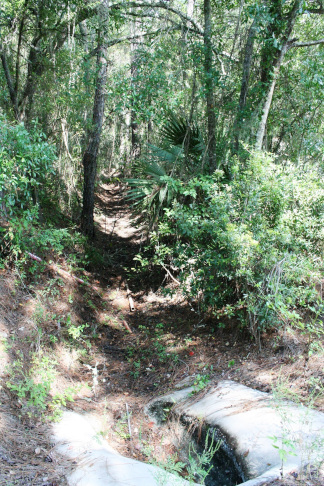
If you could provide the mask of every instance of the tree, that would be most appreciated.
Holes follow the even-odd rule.
[[[207,121],[208,129],[208,134],[207,147],[209,167],[212,172],[216,167],[216,140],[215,136],[216,126],[216,122],[214,102],[214,90],[213,67],[213,57],[212,34],[212,23],[211,0],[204,0],[204,60],[205,78],[206,100]]]
[[[131,104],[132,104],[130,116],[131,118],[130,126],[131,130],[131,157],[132,161],[136,160],[140,156],[141,150],[140,140],[139,135],[139,127],[137,121],[137,116],[136,112],[134,108],[134,97],[136,90],[136,83],[138,59],[138,47],[137,42],[141,42],[139,41],[133,40],[130,47],[131,51]],[[136,39],[138,28],[138,21],[134,20],[131,24],[131,30],[135,40]]]
[[[84,170],[83,205],[81,217],[81,228],[83,233],[90,237],[94,237],[94,222],[93,218],[94,204],[94,191],[97,168],[97,160],[102,129],[105,103],[105,94],[107,75],[108,30],[109,16],[109,7],[108,0],[102,0],[97,9],[98,15],[97,50],[97,71],[92,123],[91,127],[88,134],[88,144],[83,156],[82,162]]]
[[[234,153],[237,153],[239,148],[239,142],[241,133],[242,123],[243,122],[249,88],[250,77],[253,58],[253,54],[255,38],[257,30],[257,16],[253,21],[249,29],[246,43],[244,51],[244,57],[243,64],[241,85],[239,101],[235,122],[234,129]]]
[[[2,30],[0,40],[0,56],[11,104],[11,109],[16,120],[25,121],[27,126],[31,118],[33,102],[38,83],[45,70],[49,68],[51,59],[64,44],[68,36],[70,24],[74,21],[79,22],[88,16],[93,15],[93,11],[83,6],[83,2],[77,0],[72,4],[74,15],[70,15],[69,4],[63,0],[54,3],[50,0],[24,0],[24,2],[13,2],[10,6],[6,5],[0,8],[0,18],[2,22]],[[13,27],[17,25],[17,30]]]
[[[293,47],[302,47],[324,43],[324,39],[320,39],[316,41],[300,42],[295,42],[295,39],[290,39],[298,16],[303,11],[303,0],[295,0],[292,5],[291,9],[287,12],[285,18],[284,27],[281,32],[279,27],[281,27],[283,14],[282,9],[281,0],[272,0],[271,5],[270,12],[275,21],[270,23],[270,31],[276,42],[270,49],[264,49],[262,59],[261,82],[264,83],[266,88],[265,95],[262,101],[263,102],[261,119],[259,125],[256,136],[255,148],[261,151],[265,133],[267,121],[274,92],[283,60],[288,50]]]

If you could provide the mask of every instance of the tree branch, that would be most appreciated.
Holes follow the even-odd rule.
[[[107,46],[110,47],[117,44],[121,43],[125,41],[131,41],[139,38],[158,35],[159,33],[172,31],[181,29],[181,25],[174,25],[173,27],[163,28],[158,29],[154,31],[138,34],[140,35],[134,35],[121,37],[117,39],[115,39],[108,41]]]
[[[159,21],[164,20],[178,26],[180,25],[174,20],[165,16],[153,17],[152,18],[152,14],[146,13],[127,12],[127,16],[132,16],[138,18],[148,18]],[[193,27],[189,27],[183,23],[184,24],[182,24],[185,30],[201,36],[204,34],[199,30],[198,30]]]
[[[177,30],[181,30],[181,25],[177,24],[171,27],[158,29],[154,31],[143,33],[136,35],[125,36],[114,39],[107,41],[107,47],[111,47],[120,43],[128,41],[133,41],[140,38],[145,37],[154,36],[164,32],[168,32]],[[88,58],[92,57],[97,54],[98,48],[95,48],[84,57]]]
[[[161,1],[156,3],[142,2],[131,2],[115,4],[110,6],[110,9],[119,9],[124,7],[127,8],[159,8],[170,12],[176,15],[181,18],[181,20],[187,23],[190,22],[194,29],[198,31],[202,36],[204,32],[202,27],[198,24],[191,18],[184,14],[180,11],[172,7],[167,3]]]
[[[324,13],[324,7],[316,9],[308,9],[304,12],[307,13],[316,14],[323,15]]]
[[[288,49],[292,48],[307,47],[309,46],[323,44],[324,42],[324,37],[323,39],[313,40],[315,41],[298,42],[294,42],[288,46]]]

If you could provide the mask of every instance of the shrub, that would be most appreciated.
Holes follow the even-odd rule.
[[[39,216],[38,200],[44,197],[46,187],[50,186],[54,170],[53,165],[55,158],[54,148],[47,142],[43,133],[38,129],[36,121],[29,133],[22,124],[10,125],[4,118],[0,116],[0,217],[3,221],[3,226],[0,230],[2,237],[0,241],[0,260],[8,256],[17,259],[22,253],[27,252],[35,253],[42,257],[50,250],[59,255],[66,249],[70,249],[76,246],[82,246],[84,242],[78,233],[74,234],[66,229],[56,229],[49,224],[44,228],[39,222]]]
[[[238,316],[255,337],[259,337],[261,329],[282,323],[299,322],[305,309],[313,308],[319,303],[320,297],[315,289],[323,264],[324,232],[324,186],[320,175],[310,167],[301,169],[288,163],[284,167],[276,165],[269,155],[251,154],[249,160],[243,165],[236,161],[232,166],[233,180],[224,182],[222,171],[217,171],[211,176],[198,176],[185,184],[177,182],[178,191],[171,207],[165,209],[157,231],[151,234],[151,243],[155,251],[154,262],[178,271],[182,289],[187,296],[198,300],[203,310],[211,311],[218,317],[225,314]]]
[[[36,122],[30,133],[25,129],[23,124],[10,125],[4,118],[0,118],[0,216],[7,218],[19,214],[24,210],[31,207],[35,203],[38,198],[38,194],[50,175],[54,173],[53,164],[55,157],[54,148],[46,141],[43,133],[37,129]]]
[[[34,207],[33,210],[26,210],[18,216],[13,216],[8,222],[3,230],[3,237],[0,243],[0,264],[2,264],[14,261],[16,266],[20,271],[21,278],[25,276],[27,269],[29,274],[36,274],[40,271],[44,270],[44,264],[48,261],[56,261],[63,255],[66,261],[75,272],[78,268],[83,268],[88,261],[86,250],[86,242],[85,237],[76,231],[75,228],[56,228],[49,224],[45,227],[37,221],[37,211]],[[42,259],[43,264],[31,259],[28,253],[34,254]]]

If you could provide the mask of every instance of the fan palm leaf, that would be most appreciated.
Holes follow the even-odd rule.
[[[190,125],[184,117],[177,117],[173,114],[170,114],[167,120],[161,130],[161,134],[169,144],[176,146],[184,147],[186,152],[190,155],[195,156],[200,156],[204,151],[204,147],[203,139],[197,125],[192,123]]]

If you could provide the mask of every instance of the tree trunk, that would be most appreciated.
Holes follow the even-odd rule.
[[[108,11],[108,1],[103,1],[98,8],[99,26],[97,54],[97,73],[93,113],[92,126],[88,133],[88,145],[83,157],[82,163],[84,168],[83,205],[81,216],[81,231],[90,238],[94,238],[94,196],[95,182],[97,170],[97,160],[101,136],[104,113],[105,97],[105,91],[107,76],[107,45]]]
[[[89,35],[87,25],[87,21],[85,20],[79,23],[79,28],[82,39],[83,48],[84,48],[86,62],[84,64],[84,76],[85,92],[85,96],[86,100],[90,100],[92,96],[92,82],[90,68],[88,59],[90,50],[89,41]],[[85,101],[84,106],[83,118],[84,126],[87,126],[90,121],[91,111],[89,105]],[[87,130],[84,130],[81,138],[81,142],[82,152],[84,152],[87,146],[88,139],[88,135]]]
[[[188,35],[189,29],[191,25],[189,21],[186,22],[186,28],[183,24],[181,31],[181,37],[180,46],[182,62],[182,74],[183,90],[185,90],[187,85],[188,75],[186,67],[186,57],[188,50],[188,44],[187,46],[188,39]],[[195,0],[187,0],[187,10],[186,14],[188,18],[193,18],[195,4]]]
[[[213,53],[211,36],[212,34],[211,5],[211,0],[204,0],[204,47],[205,57],[204,61],[205,79],[206,101],[207,114],[208,132],[208,139],[207,150],[209,166],[209,170],[212,172],[216,169],[217,165],[216,160],[216,139],[215,135],[216,125],[216,120],[214,106],[214,92],[213,71],[212,67],[213,63]]]
[[[19,114],[18,105],[17,94],[14,87],[12,79],[7,61],[7,58],[2,46],[0,43],[0,49],[1,53],[0,55],[6,80],[10,97],[12,107],[15,119],[19,122]]]
[[[268,75],[262,75],[272,80],[268,86],[268,89],[264,97],[262,110],[262,114],[256,137],[255,146],[255,150],[262,150],[263,140],[265,135],[267,122],[268,117],[273,97],[275,87],[279,74],[281,65],[285,55],[289,47],[289,39],[294,27],[298,13],[299,12],[303,2],[302,0],[295,0],[293,5],[287,18],[285,30],[281,38],[281,48],[278,55],[277,55],[273,62],[273,67]]]
[[[130,115],[131,119],[130,123],[131,131],[131,162],[135,161],[141,154],[141,148],[139,134],[139,127],[137,121],[137,115],[136,110],[134,104],[134,97],[136,90],[136,80],[138,69],[138,47],[136,41],[131,41],[131,88],[132,92],[131,105],[131,113]],[[132,22],[131,31],[132,36],[136,37],[138,29],[137,21],[136,20]]]
[[[19,103],[20,119],[25,121],[27,127],[29,127],[30,122],[31,118],[34,97],[36,90],[38,81],[42,75],[44,71],[45,67],[44,63],[44,59],[42,55],[39,50],[39,43],[41,39],[40,35],[36,34],[38,35],[33,39],[31,48],[29,54],[28,61],[27,76],[24,88],[21,99]]]
[[[253,56],[254,44],[255,37],[257,30],[257,19],[255,18],[249,30],[247,41],[245,47],[245,51],[243,65],[243,69],[240,96],[238,110],[234,126],[234,153],[238,153],[239,146],[241,127],[244,116],[244,110],[246,105],[246,101],[248,92],[250,75],[251,68]]]
[[[188,0],[187,3],[187,17],[192,18],[193,18],[195,4],[195,0]]]
[[[55,8],[55,2],[47,2],[43,1],[33,2],[33,8],[29,8],[29,0],[25,0],[21,10],[17,12],[19,27],[13,31],[17,32],[16,49],[16,53],[11,52],[8,56],[11,60],[15,55],[16,61],[8,63],[7,54],[0,41],[0,57],[10,97],[11,105],[15,118],[19,121],[24,120],[27,126],[32,114],[32,108],[34,96],[40,79],[48,64],[48,59],[63,46],[68,34],[69,24],[62,10],[57,24],[49,29],[44,20],[47,17],[50,4]],[[91,14],[91,10],[79,8],[76,15],[77,23]],[[23,63],[21,59],[26,59]],[[24,77],[24,86],[22,86]]]
[[[281,65],[285,54],[287,50],[287,46],[284,46],[281,51],[279,58],[278,58],[272,74],[272,81],[269,86],[268,91],[265,97],[262,112],[262,116],[259,125],[256,137],[255,148],[257,150],[261,150],[266,129],[266,126],[269,113],[274,92],[275,87],[279,74]]]
[[[277,61],[280,55],[280,47],[274,44],[273,40],[279,40],[282,35],[281,29],[282,29],[283,16],[282,7],[282,0],[271,0],[268,4],[268,11],[270,16],[270,20],[265,30],[266,32],[266,38],[261,50],[261,57],[260,68],[261,72],[260,79],[262,87],[266,92],[272,81],[271,73],[275,68],[277,64]]]

